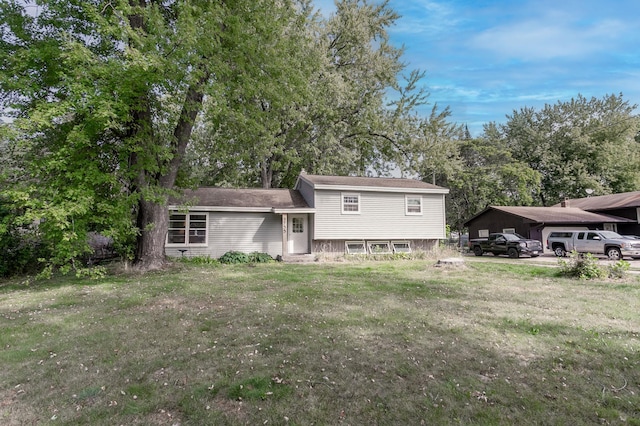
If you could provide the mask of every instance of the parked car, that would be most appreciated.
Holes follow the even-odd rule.
[[[497,255],[505,254],[512,258],[517,258],[523,255],[527,255],[533,257],[539,256],[543,249],[541,241],[528,239],[516,233],[492,233],[487,238],[475,239],[469,241],[470,248],[476,256],[481,256],[487,252]]]
[[[611,260],[618,260],[626,256],[634,258],[640,258],[640,240],[631,239],[625,238],[616,232],[608,231],[593,230],[589,231],[555,231],[550,233],[546,244],[547,248],[553,250],[557,257],[566,256],[567,252],[575,251],[579,253],[604,254]]]
[[[636,240],[640,240],[640,236],[632,235],[620,235],[624,238],[627,239]]]

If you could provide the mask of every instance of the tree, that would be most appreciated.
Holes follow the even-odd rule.
[[[538,203],[542,205],[555,204],[565,197],[576,198],[584,197],[586,188],[593,189],[597,195],[630,191],[640,189],[640,147],[635,139],[640,125],[638,117],[633,115],[634,106],[630,105],[621,94],[588,99],[580,96],[570,101],[546,106],[540,112],[528,107],[514,112],[498,132],[514,158],[521,160],[539,173],[541,177]]]
[[[260,45],[274,43],[283,31],[279,24],[298,12],[290,2],[241,0],[224,2],[131,0],[123,1],[48,0],[34,4],[15,0],[0,2],[0,21],[4,23],[0,39],[0,89],[3,114],[13,116],[4,140],[19,153],[13,175],[3,175],[2,196],[21,211],[24,222],[38,220],[40,232],[57,254],[52,263],[61,264],[87,251],[86,233],[95,229],[111,237],[123,247],[136,247],[124,255],[133,255],[137,266],[143,269],[159,268],[164,264],[164,242],[167,226],[166,199],[176,185],[183,157],[202,108],[223,108],[227,89],[237,80],[253,81],[270,78],[267,60],[256,55]],[[284,51],[270,49],[269,54],[287,55]]]
[[[540,175],[526,164],[513,158],[511,153],[500,138],[497,127],[492,123],[485,125],[484,136],[476,139],[464,139],[459,141],[458,146],[459,161],[456,168],[445,177],[444,185],[451,190],[447,200],[447,220],[453,229],[462,230],[466,221],[490,205],[531,205],[537,195],[534,191],[539,187]]]
[[[269,81],[233,85],[230,91],[235,94],[227,100],[228,105],[218,116],[206,118],[189,150],[190,167],[194,181],[208,185],[255,186],[269,187],[292,186],[301,169],[318,174],[364,174],[369,171],[386,174],[400,153],[406,151],[408,138],[414,129],[408,130],[409,116],[424,99],[424,92],[415,88],[423,74],[415,71],[408,76],[405,88],[399,85],[399,73],[405,68],[401,61],[402,50],[390,45],[386,30],[398,17],[385,2],[378,4],[357,0],[343,0],[336,3],[337,11],[328,18],[311,14],[282,28],[281,45],[289,46],[288,66],[281,66],[294,90],[274,90]],[[389,104],[384,100],[393,93],[398,93],[398,100]],[[298,40],[297,44],[288,41],[293,35]],[[301,87],[295,84],[299,81],[306,83]],[[268,52],[271,45],[262,49]]]

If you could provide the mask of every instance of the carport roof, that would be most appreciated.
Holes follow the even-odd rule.
[[[635,192],[630,192],[598,196],[594,196],[586,198],[572,199],[565,201],[570,207],[574,207],[590,211],[596,211],[609,210],[623,208],[629,208],[640,207],[640,191],[633,191]],[[559,207],[563,204],[561,203],[552,206],[555,207]]]
[[[617,223],[635,222],[632,220],[610,215],[590,212],[574,207],[537,207],[515,206],[490,206],[466,222],[464,226],[468,226],[469,222],[490,210],[497,210],[509,214],[520,217],[533,223],[562,224]]]

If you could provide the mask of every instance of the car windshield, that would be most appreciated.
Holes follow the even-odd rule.
[[[619,234],[615,232],[611,231],[599,231],[600,234],[606,239],[619,239],[623,237]]]
[[[525,238],[518,234],[514,233],[510,234],[504,234],[505,239],[508,241],[516,241],[525,239]]]

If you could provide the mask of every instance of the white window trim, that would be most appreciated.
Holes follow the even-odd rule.
[[[360,214],[361,210],[361,198],[359,193],[341,193],[341,199],[340,197],[341,206],[341,210],[342,214],[356,214],[356,215]],[[345,211],[345,207],[344,198],[347,197],[353,197],[357,198],[357,204],[358,210],[356,211]],[[355,204],[351,204],[349,205],[353,205]]]
[[[481,229],[483,230],[478,230],[478,237],[481,238],[488,238],[489,234],[489,230],[487,229]]]
[[[405,214],[408,215],[422,215],[423,213],[423,201],[422,196],[418,195],[405,195]],[[409,209],[409,199],[418,199],[420,203],[419,206],[421,211],[417,212],[410,212]]]
[[[347,254],[355,255],[360,254],[367,254],[367,250],[364,241],[345,241],[345,250]],[[360,246],[362,251],[355,252],[351,252],[349,248],[349,245],[358,245]]]
[[[391,243],[393,250],[394,253],[412,253],[410,241],[392,241]],[[406,243],[407,247],[408,248],[404,249],[405,248],[399,249],[395,246],[400,244],[405,245]]]
[[[185,230],[185,243],[169,243],[169,232],[167,232],[165,243],[166,247],[208,247],[209,229],[209,214],[206,212],[190,212],[184,213],[177,211],[169,211],[169,221],[172,214],[184,214],[185,216],[186,227]],[[193,215],[205,215],[206,227],[204,228],[197,228],[205,230],[205,243],[189,243],[189,232],[190,216]]]
[[[367,242],[369,253],[372,254],[388,254],[392,253],[392,252],[389,241],[369,241]],[[373,245],[380,246],[385,246],[386,248],[387,249],[377,250],[374,251]]]

